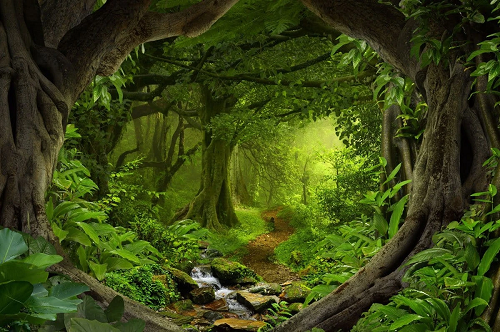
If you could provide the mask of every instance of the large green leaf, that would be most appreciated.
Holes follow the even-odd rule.
[[[389,238],[392,238],[397,232],[399,228],[399,223],[404,211],[405,206],[408,199],[408,195],[406,195],[397,202],[394,206],[392,214],[390,219],[388,232]]]
[[[89,266],[91,270],[99,281],[103,280],[107,271],[107,264],[100,264],[89,261]]]
[[[61,299],[51,296],[47,297],[30,297],[28,301],[26,301],[26,307],[32,311],[37,313],[44,314],[54,314],[61,313],[76,312],[78,304],[82,302],[80,299]]]
[[[83,296],[83,302],[78,305],[78,311],[81,316],[91,320],[95,320],[103,323],[107,323],[107,318],[103,310],[95,301],[92,297],[88,296]]]
[[[39,267],[37,268],[45,269],[48,267],[58,263],[62,261],[63,259],[61,256],[57,255],[49,255],[42,253],[37,253],[29,256],[24,259],[23,258],[23,262]]]
[[[380,214],[376,212],[374,215],[373,220],[375,229],[379,232],[379,234],[383,236],[384,235],[386,234],[388,228],[388,224],[385,218]]]
[[[26,252],[28,248],[21,234],[14,232],[7,228],[5,228],[0,230],[0,264],[11,260]]]
[[[108,272],[109,272],[122,269],[131,269],[134,265],[127,260],[123,258],[117,257],[109,257],[103,262],[107,264],[107,268]]]
[[[124,311],[124,302],[122,297],[120,296],[115,296],[115,297],[108,306],[108,308],[104,310],[108,322],[115,322],[120,321],[123,315]]]
[[[49,255],[55,255],[57,254],[56,250],[53,245],[49,243],[46,239],[40,236],[35,239],[31,237],[24,238],[29,248],[29,254],[43,253]]]
[[[392,331],[395,330],[402,328],[404,326],[406,326],[415,321],[421,320],[423,317],[419,315],[413,314],[407,314],[395,320],[392,324],[391,324],[389,329]]]
[[[69,228],[68,229],[68,233],[66,237],[66,240],[68,240],[76,242],[86,246],[91,246],[91,242],[89,238],[86,234],[75,227],[71,227]]]
[[[62,299],[72,298],[80,294],[89,290],[89,287],[86,285],[77,283],[69,282],[64,282],[66,283],[61,283],[54,286],[50,289],[49,295],[64,300]]]
[[[54,208],[53,217],[54,218],[56,218],[64,215],[73,210],[81,208],[82,207],[78,204],[74,202],[68,201],[63,201]]]
[[[4,284],[0,284],[0,315],[11,314],[17,314],[31,295],[33,291],[33,286],[31,283],[24,281],[14,281]]]
[[[477,275],[482,276],[489,270],[491,264],[499,252],[500,250],[500,238],[496,238],[489,246],[482,258],[480,263],[478,267],[478,271]]]
[[[53,223],[52,224],[52,228],[60,243],[64,240],[65,240],[69,232],[66,230],[61,229],[55,222]]]
[[[0,265],[0,283],[8,281],[25,281],[29,282],[33,284],[42,283],[46,281],[48,277],[48,273],[41,269],[31,264],[15,260],[17,261],[9,261],[5,263]]]
[[[110,252],[113,254],[115,254],[132,262],[139,264],[140,262],[139,258],[131,252],[125,249],[117,249]]]
[[[77,222],[77,225],[81,227],[88,236],[97,244],[101,243],[100,242],[98,235],[92,227],[88,224],[84,222]]]
[[[480,298],[488,302],[490,301],[493,291],[494,286],[493,283],[491,279],[483,276],[473,276],[472,280],[476,283],[475,296],[476,298]],[[475,307],[476,316],[479,316],[484,309],[485,308],[478,307],[476,309]]]

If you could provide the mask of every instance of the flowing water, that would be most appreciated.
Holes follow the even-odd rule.
[[[204,266],[192,268],[191,276],[196,283],[201,287],[207,287],[209,286],[214,288],[215,292],[216,299],[225,298],[229,308],[229,312],[237,314],[240,318],[245,319],[251,319],[252,313],[248,308],[237,302],[236,297],[236,293],[235,291],[221,285],[220,281],[214,276],[213,276],[209,267],[205,267]]]

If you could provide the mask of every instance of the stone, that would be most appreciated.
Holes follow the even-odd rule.
[[[166,267],[166,270],[170,272],[172,274],[174,282],[177,284],[177,287],[179,291],[182,295],[186,295],[191,291],[200,287],[198,285],[186,272],[170,267]]]
[[[310,294],[311,289],[305,285],[305,283],[299,281],[295,281],[286,287],[285,286],[283,293],[280,295],[281,299],[289,303],[296,302],[304,302],[305,298]]]
[[[167,317],[175,324],[179,326],[181,326],[185,324],[189,324],[193,321],[193,317],[186,316],[178,314],[174,312],[166,310],[166,311],[159,312],[160,315]]]
[[[172,267],[175,268],[189,274],[190,272],[195,266],[194,262],[193,262],[189,260],[185,260],[178,262]]]
[[[273,303],[279,303],[279,298],[275,296],[267,296],[256,293],[252,293],[245,291],[241,291],[237,293],[237,301],[247,307],[253,311],[261,313],[266,309],[271,307]]]
[[[189,310],[191,310],[194,308],[193,305],[192,301],[188,299],[184,300],[183,300],[175,302],[169,306],[171,307],[178,313]]]
[[[224,255],[221,252],[216,249],[212,248],[207,248],[204,253],[205,257],[210,259],[211,258],[221,257]]]
[[[305,306],[301,303],[297,303],[299,302],[290,304],[288,308],[292,314],[295,314],[299,312]]]
[[[222,332],[243,331],[249,331],[256,332],[260,328],[266,326],[266,322],[258,321],[246,320],[231,318],[223,318],[225,319],[220,319],[214,322],[214,325],[212,331],[217,332]]]
[[[222,258],[215,258],[211,263],[211,269],[214,276],[218,278],[223,285],[234,285],[240,283],[252,283],[251,278],[257,281],[259,278],[252,270],[245,266],[237,262],[233,262]]]
[[[222,298],[204,305],[203,308],[206,309],[214,311],[228,311],[229,309],[226,299]]]
[[[192,290],[189,294],[189,295],[193,303],[198,304],[206,304],[214,301],[215,299],[215,292],[213,288],[211,287],[202,287]]]
[[[282,293],[282,287],[277,283],[259,283],[253,287],[252,287],[247,290],[252,293],[259,293],[265,295],[278,295]]]
[[[221,313],[213,311],[208,311],[203,314],[203,317],[208,320],[213,322],[220,319],[223,319],[224,317]]]

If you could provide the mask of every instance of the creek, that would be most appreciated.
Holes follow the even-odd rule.
[[[209,286],[213,288],[215,292],[216,300],[221,299],[225,299],[227,303],[229,309],[228,311],[237,315],[242,319],[248,319],[253,320],[252,316],[253,312],[243,305],[239,303],[236,299],[236,291],[221,285],[220,280],[213,275],[209,266],[200,266],[193,268],[190,275],[199,287],[205,287]]]

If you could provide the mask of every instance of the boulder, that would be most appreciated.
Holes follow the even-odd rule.
[[[217,321],[215,320],[223,319],[224,317],[221,313],[213,311],[208,311],[203,314],[203,316],[204,318],[212,322]]]
[[[194,262],[193,262],[189,260],[182,260],[184,261],[177,262],[173,267],[184,272],[189,274],[190,272],[195,266]]]
[[[223,285],[232,285],[246,283],[255,283],[260,279],[252,270],[245,266],[237,262],[230,261],[223,258],[215,258],[211,263],[211,269],[214,276],[218,278]]]
[[[278,295],[282,293],[282,287],[277,283],[259,283],[253,287],[252,287],[247,290],[252,293],[259,293],[265,295]]]
[[[205,250],[204,257],[210,259],[218,257],[222,257],[224,255],[221,252],[216,249],[212,248],[208,248]]]
[[[211,287],[202,287],[192,290],[189,294],[189,295],[193,303],[198,304],[206,304],[211,302],[215,300],[215,292],[213,288]]]
[[[237,301],[247,307],[253,311],[260,313],[267,309],[271,307],[273,303],[278,303],[280,299],[276,296],[267,296],[256,293],[252,293],[245,291],[237,292]]]
[[[199,287],[195,281],[186,273],[178,269],[177,269],[170,267],[166,267],[166,270],[170,272],[171,273],[179,291],[182,295],[186,295],[187,294],[191,291],[195,289],[200,288]]]
[[[191,310],[194,308],[193,305],[192,301],[188,299],[184,300],[183,300],[175,302],[168,306],[170,307],[178,313],[189,310]]]
[[[299,281],[295,281],[290,283],[290,285],[286,286],[284,289],[283,293],[280,295],[281,299],[285,301],[290,303],[295,302],[304,302],[305,298],[310,294],[311,289],[305,285],[305,283]]]
[[[212,331],[219,332],[245,331],[251,331],[256,332],[260,328],[266,326],[266,323],[261,321],[244,320],[232,318],[223,318],[225,319],[220,319],[214,322]]]
[[[222,298],[215,301],[204,305],[203,308],[206,309],[214,311],[228,311],[229,309],[226,299]]]
[[[297,303],[299,302],[290,304],[288,308],[292,314],[295,314],[299,312],[305,306],[301,303]]]
[[[185,324],[189,324],[193,321],[193,317],[181,315],[171,311],[166,310],[168,311],[163,311],[158,313],[161,315],[167,317],[174,323],[179,326],[181,326]]]

